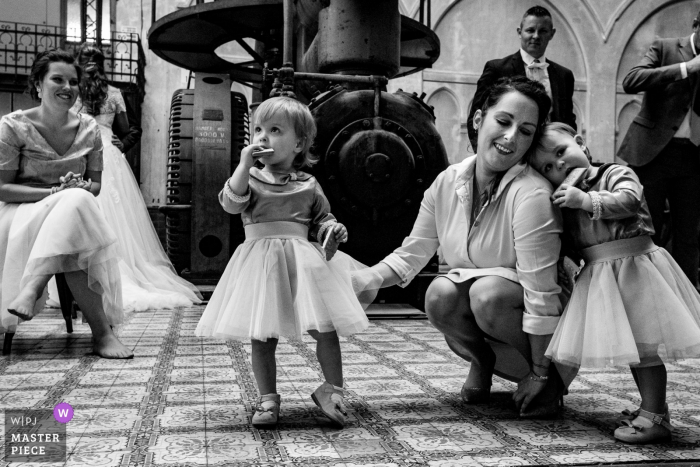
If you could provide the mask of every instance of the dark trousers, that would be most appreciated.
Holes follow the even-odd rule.
[[[650,163],[640,167],[633,167],[644,188],[644,193],[655,229],[654,242],[660,245],[660,237],[663,224],[663,216],[666,199],[669,203],[671,216],[672,256],[694,285],[698,287],[698,269],[700,265],[700,253],[698,244],[700,232],[700,149],[688,141],[673,139]]]

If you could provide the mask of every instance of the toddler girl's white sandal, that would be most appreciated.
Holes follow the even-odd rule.
[[[337,428],[343,428],[345,424],[347,415],[343,402],[343,389],[335,386],[326,381],[318,388],[311,395],[312,400],[331,421],[333,426]]]
[[[621,415],[616,421],[616,426],[627,426],[622,422],[626,420],[631,421],[635,419],[639,415],[641,408],[639,408],[635,410],[624,409],[621,413],[622,417]],[[665,404],[664,412],[664,418],[666,422],[670,423],[670,415],[669,411],[668,404]]]
[[[616,439],[629,444],[650,444],[667,442],[671,440],[671,434],[672,426],[666,419],[669,415],[667,414],[657,414],[646,411],[639,408],[639,413],[636,419],[632,420],[624,420],[620,423],[624,425],[615,430],[614,435]],[[650,427],[642,426],[638,418],[646,419],[652,423]]]
[[[280,406],[280,394],[271,394],[263,395],[258,398],[256,406],[254,408],[255,412],[252,418],[252,423],[255,428],[262,429],[270,429],[275,427],[278,422]]]

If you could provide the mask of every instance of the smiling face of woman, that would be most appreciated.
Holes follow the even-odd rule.
[[[47,73],[40,82],[35,83],[37,91],[40,95],[43,105],[63,107],[70,109],[77,99],[79,88],[78,76],[74,65],[62,62],[51,62],[49,66]]]
[[[503,95],[498,102],[484,113],[481,109],[476,111],[474,121],[478,129],[478,154],[477,159],[484,170],[488,173],[494,174],[508,170],[520,161],[532,144],[537,127],[539,111],[535,101],[517,91],[512,91]]]

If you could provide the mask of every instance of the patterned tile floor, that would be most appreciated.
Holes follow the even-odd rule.
[[[88,326],[77,324],[75,334],[67,335],[58,310],[49,310],[19,328],[10,357],[0,357],[0,408],[51,408],[62,400],[74,406],[76,416],[68,425],[68,466],[167,466],[180,465],[293,466],[326,465],[337,467],[374,466],[480,466],[560,464],[658,463],[700,461],[700,360],[685,360],[669,366],[669,399],[674,427],[673,443],[635,448],[618,443],[610,436],[617,411],[638,405],[639,397],[629,371],[583,371],[571,387],[562,419],[554,421],[519,421],[509,400],[515,384],[495,378],[493,402],[487,406],[464,406],[458,392],[469,366],[449,351],[442,337],[426,320],[375,320],[366,332],[341,340],[348,392],[347,401],[351,423],[343,430],[331,429],[308,395],[322,382],[311,338],[300,342],[282,341],[277,349],[279,390],[282,396],[282,421],[276,431],[255,430],[250,424],[251,405],[257,396],[250,365],[250,345],[192,337],[203,308],[197,307],[174,311],[159,311],[134,314],[120,332],[122,342],[133,347],[137,357],[130,361],[103,360],[85,354],[91,349]],[[0,461],[0,466],[19,464]]]

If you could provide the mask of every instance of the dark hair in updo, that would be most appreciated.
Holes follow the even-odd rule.
[[[81,82],[82,105],[86,112],[94,116],[99,115],[101,106],[103,105],[107,98],[108,81],[104,69],[104,63],[105,59],[104,55],[100,49],[94,46],[87,44],[83,44],[80,49],[77,55],[78,63],[83,70],[83,78]]]
[[[515,77],[505,77],[500,79],[489,89],[487,97],[481,108],[482,115],[485,115],[491,107],[496,106],[503,96],[511,92],[517,92],[533,100],[536,104],[538,108],[538,121],[531,148],[535,146],[541,134],[543,127],[547,120],[551,104],[551,100],[547,94],[543,85],[537,81],[531,80],[523,76],[517,76]]]
[[[76,64],[73,56],[69,53],[61,49],[51,49],[46,51],[41,52],[36,56],[31,68],[28,78],[28,92],[33,99],[38,100],[38,93],[36,89],[36,83],[43,81],[49,70],[50,64],[56,62],[62,62],[75,67],[78,80],[80,81],[82,74],[80,67]]]

